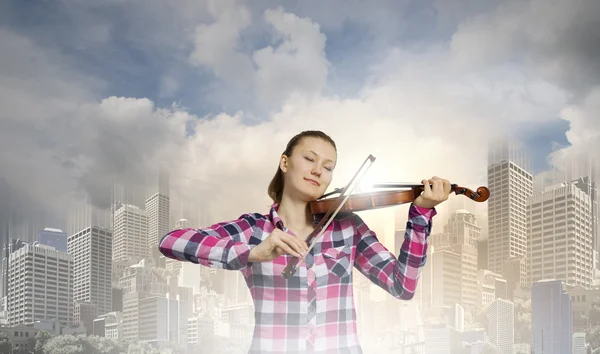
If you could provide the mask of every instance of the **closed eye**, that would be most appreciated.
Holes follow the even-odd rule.
[[[305,156],[304,158],[309,161],[314,162],[314,159],[310,157]],[[334,169],[331,167],[325,166],[324,168],[329,171],[331,171]]]

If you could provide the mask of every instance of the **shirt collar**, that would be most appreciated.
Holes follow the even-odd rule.
[[[284,226],[283,222],[277,212],[279,205],[278,203],[273,203],[270,210],[269,214],[270,220],[276,227],[282,230],[284,230]]]
[[[285,230],[285,226],[282,220],[278,214],[277,212],[279,207],[279,203],[273,203],[271,206],[269,214],[270,221],[278,228],[282,230]],[[314,223],[313,223],[315,227],[318,223],[319,223],[322,216],[323,215],[319,216],[315,215],[313,218]]]

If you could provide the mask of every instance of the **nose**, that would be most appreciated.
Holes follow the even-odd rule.
[[[322,172],[320,165],[316,164],[314,164],[311,172],[312,172],[313,175],[320,176]]]

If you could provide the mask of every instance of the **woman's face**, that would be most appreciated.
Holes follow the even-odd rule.
[[[280,166],[285,175],[285,186],[286,192],[294,197],[307,201],[315,200],[325,193],[332,179],[332,174],[335,167],[337,155],[334,147],[328,142],[320,138],[308,137],[304,137],[293,150],[291,156],[282,156]]]

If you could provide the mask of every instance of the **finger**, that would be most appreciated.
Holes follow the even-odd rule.
[[[275,246],[272,253],[274,253],[276,257],[277,257],[281,256],[284,252],[285,251],[278,246]]]
[[[444,190],[446,194],[447,195],[451,193],[452,187],[450,181],[444,179]]]
[[[277,240],[276,239],[275,243],[278,247],[282,248],[287,254],[290,254],[300,258],[301,256],[299,253],[294,250],[286,243],[281,239]]]
[[[302,244],[305,243],[298,238],[289,234],[284,234],[283,237],[283,241],[285,242],[297,252],[301,254],[305,252],[305,246]]]
[[[288,233],[281,231],[276,233],[276,239],[280,240],[290,247],[292,249],[299,254],[306,253],[305,248],[307,252],[307,247],[305,242],[301,241],[298,237],[293,236]]]
[[[424,186],[424,194],[427,194],[431,193],[431,187],[430,185],[431,181],[427,179],[423,179],[421,182]]]
[[[443,180],[439,178],[436,176],[434,176],[434,187],[433,191],[438,195],[443,195],[444,188],[443,187]]]
[[[289,234],[284,233],[281,238],[282,238],[283,243],[284,242],[289,246],[297,253],[301,255],[304,253],[303,247],[302,246],[302,242],[296,237]]]

